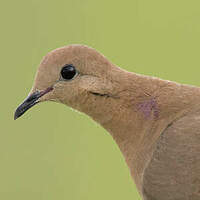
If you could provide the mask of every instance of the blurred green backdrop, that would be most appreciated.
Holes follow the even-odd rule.
[[[16,107],[26,96],[31,88],[35,72],[42,57],[49,51],[58,47],[73,43],[82,43],[94,47],[116,64],[128,70],[143,74],[156,76],[184,83],[200,85],[200,60],[199,56],[200,36],[200,0],[129,0],[125,1],[107,0],[59,0],[55,1],[45,0],[28,0],[8,1],[2,0],[0,10],[1,30],[0,34],[1,64],[1,99],[0,154],[0,199],[5,200],[93,200],[112,199],[119,200],[124,199],[128,200],[140,199],[121,153],[109,134],[86,116],[73,111],[65,106],[53,103],[45,103],[35,107],[22,118],[16,121],[13,120],[13,113]]]

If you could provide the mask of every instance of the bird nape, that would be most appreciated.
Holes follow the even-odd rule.
[[[110,62],[101,54],[93,49],[83,45],[69,45],[55,50],[47,54],[40,63],[32,90],[27,98],[17,109],[15,113],[15,120],[22,115],[30,108],[36,104],[45,101],[54,101],[62,103],[87,114],[93,119],[104,127],[112,136],[118,145],[130,169],[131,174],[141,195],[144,200],[195,200],[200,199],[200,100],[200,88],[193,86],[185,85],[152,77],[141,75],[123,70]]]

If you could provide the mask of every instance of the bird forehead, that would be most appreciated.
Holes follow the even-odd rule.
[[[41,63],[41,65],[47,66],[45,65],[50,65],[54,64],[55,65],[59,65],[66,62],[70,62],[69,61],[74,59],[75,58],[75,54],[74,56],[71,52],[64,50],[66,49],[57,49],[59,50],[55,50],[48,53],[43,59]]]
[[[84,61],[103,59],[103,56],[94,49],[84,45],[68,45],[70,46],[66,46],[55,49],[49,52],[43,59],[42,63],[45,64],[50,62],[51,63],[60,63],[76,59],[76,60],[78,59]]]
[[[72,64],[80,73],[84,74],[97,75],[101,75],[108,70],[109,63],[105,58],[105,57],[93,49],[89,47],[80,45],[72,45],[68,46],[62,47],[49,52],[42,60],[40,66],[40,71],[48,71],[53,74],[58,74],[62,67],[66,65],[67,64]]]

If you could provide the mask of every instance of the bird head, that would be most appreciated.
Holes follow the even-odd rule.
[[[17,119],[33,106],[41,102],[48,101],[53,101],[62,103],[87,114],[95,118],[101,117],[102,119],[106,120],[105,114],[109,112],[109,109],[113,109],[110,105],[116,104],[118,97],[117,93],[119,88],[121,88],[120,83],[120,78],[124,71],[110,63],[102,54],[93,49],[83,45],[69,45],[49,52],[42,60],[37,71],[32,89],[28,96],[20,106],[16,110],[14,118]]]

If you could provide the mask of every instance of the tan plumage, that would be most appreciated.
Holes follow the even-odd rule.
[[[195,200],[200,199],[200,88],[181,84],[152,77],[131,73],[121,69],[110,62],[102,55],[93,49],[82,45],[71,45],[54,50],[47,54],[43,59],[38,69],[34,84],[27,101],[16,110],[15,118],[17,118],[25,112],[24,107],[33,100],[32,94],[42,94],[36,100],[40,102],[49,100],[62,103],[87,114],[104,127],[112,136],[121,150],[130,169],[131,174],[143,199],[148,200]],[[66,81],[62,79],[60,74],[62,67],[67,64],[72,64],[79,73],[71,80]]]

